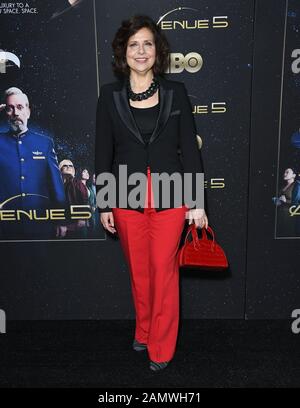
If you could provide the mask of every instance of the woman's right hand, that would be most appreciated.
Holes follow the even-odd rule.
[[[100,220],[104,228],[114,234],[116,231],[116,229],[114,227],[114,221],[113,212],[104,212],[100,214]]]

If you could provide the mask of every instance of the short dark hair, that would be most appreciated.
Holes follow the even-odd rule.
[[[121,25],[117,31],[111,44],[113,49],[113,58],[112,67],[115,74],[120,77],[129,76],[130,72],[130,68],[127,64],[126,59],[126,49],[129,38],[142,28],[146,27],[153,33],[156,50],[156,59],[152,69],[154,75],[163,75],[168,68],[170,48],[169,42],[159,26],[147,15],[135,15],[130,18],[122,21]]]
[[[298,172],[294,166],[290,166],[286,168],[285,167],[285,172],[287,169],[291,169],[293,173],[297,176],[298,174]]]

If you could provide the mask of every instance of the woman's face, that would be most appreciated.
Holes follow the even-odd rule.
[[[89,178],[89,173],[87,169],[84,169],[82,172],[82,179],[88,180]]]
[[[284,180],[286,180],[286,181],[291,179],[295,179],[296,175],[295,174],[291,168],[287,168],[284,173]]]
[[[128,66],[133,70],[139,73],[146,72],[152,68],[155,62],[156,54],[156,49],[153,34],[149,29],[144,27],[132,36],[128,40],[126,52],[126,57]]]

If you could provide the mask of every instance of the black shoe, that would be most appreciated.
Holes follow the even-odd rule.
[[[133,344],[133,349],[136,351],[142,351],[147,349],[147,345],[143,343],[138,342],[136,339],[134,339]]]
[[[169,362],[170,361],[162,362],[155,362],[151,360],[150,361],[150,369],[154,371],[159,371],[167,367],[167,366]]]

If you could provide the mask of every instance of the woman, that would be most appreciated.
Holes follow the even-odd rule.
[[[81,168],[79,174],[80,174],[79,178],[80,188],[81,189],[84,191],[85,200],[86,204],[90,204],[90,198],[91,192],[89,187],[87,183],[89,181],[90,177],[88,169],[84,168]]]
[[[88,194],[86,186],[82,181],[82,175],[87,173],[79,168],[79,177],[74,176],[76,173],[74,165],[72,161],[68,159],[63,159],[59,164],[59,168],[62,175],[66,199],[66,207],[67,219],[65,223],[57,228],[57,237],[66,237],[72,239],[80,238],[85,238],[86,236],[88,221],[84,219],[72,219],[70,212],[70,206],[75,206],[88,205]]]
[[[294,204],[292,198],[294,194],[294,190],[297,185],[296,181],[297,173],[295,169],[290,167],[291,168],[286,168],[283,175],[283,179],[285,183],[280,189],[278,197],[274,197],[273,201],[278,208],[278,225],[277,229],[279,233],[288,236],[294,236],[295,232],[296,225],[295,218],[290,215],[290,207]]]
[[[170,193],[170,204],[167,209],[161,202],[161,197],[152,185],[153,175],[157,173],[191,173],[193,177],[192,184],[195,189],[196,173],[203,173],[202,169],[196,136],[196,129],[191,106],[184,84],[178,81],[167,80],[162,76],[168,66],[169,45],[159,26],[149,17],[137,15],[123,22],[116,34],[112,44],[114,55],[113,69],[117,75],[121,75],[120,81],[102,85],[97,108],[96,143],[96,175],[112,172],[116,179],[114,191],[119,204],[119,188],[125,188],[124,183],[120,181],[120,165],[126,165],[127,176],[137,173],[145,173],[147,184],[142,206],[135,207],[132,203],[127,203],[126,207],[115,205],[104,205],[100,198],[99,187],[97,182],[97,202],[103,227],[113,234],[117,232],[129,267],[136,318],[136,326],[133,344],[134,350],[139,351],[147,349],[150,360],[150,370],[157,371],[165,368],[174,356],[179,322],[179,270],[176,256],[185,220],[189,217],[189,223],[194,222],[197,227],[208,227],[208,221],[204,208],[189,209],[183,198],[179,207],[175,192]],[[135,187],[128,182],[128,197],[132,197]],[[178,154],[178,147],[181,152],[181,160]],[[108,187],[108,196],[112,189]],[[102,178],[100,184],[105,184]]]

